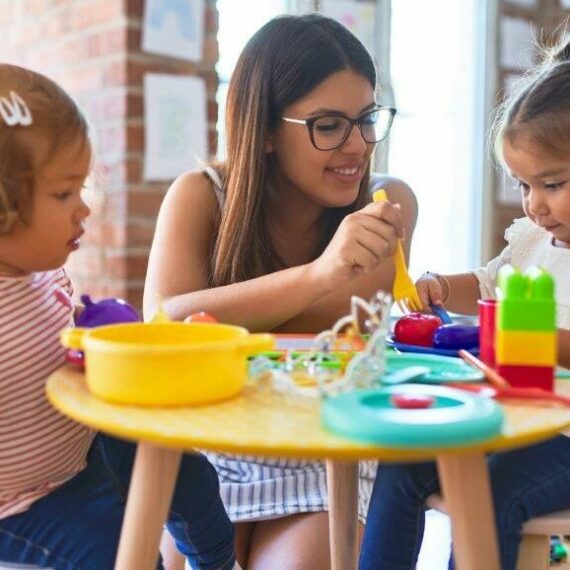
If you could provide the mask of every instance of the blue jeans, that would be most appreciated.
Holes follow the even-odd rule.
[[[496,521],[502,570],[515,570],[523,523],[531,518],[570,507],[570,438],[559,436],[545,442],[525,448],[490,455],[488,459]],[[359,564],[359,570],[415,570],[424,530],[425,518],[425,501],[428,496],[439,491],[439,483],[435,463],[419,463],[415,464],[383,464],[379,467],[372,494]]]
[[[95,439],[89,452],[86,468],[67,483],[34,503],[28,511],[0,520],[0,561],[22,563],[61,570],[112,570],[116,555],[136,446],[130,443],[99,434]],[[188,559],[194,568],[230,570],[234,563],[234,529],[226,513],[219,494],[217,473],[202,454],[183,456],[167,523],[168,529],[175,540],[178,548]]]

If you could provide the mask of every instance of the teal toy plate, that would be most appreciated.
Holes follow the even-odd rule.
[[[324,428],[337,435],[362,442],[393,447],[413,448],[432,447],[455,447],[484,441],[500,434],[503,421],[503,413],[500,407],[494,400],[455,389],[441,386],[407,384],[381,388],[374,390],[354,391],[325,399],[321,409],[321,420]],[[401,409],[392,403],[393,396],[416,397],[421,398],[427,396],[434,399],[431,407],[423,409]]]
[[[555,370],[555,375],[557,379],[566,380],[570,380],[570,369],[565,368],[561,367],[557,367],[556,372]]]
[[[381,383],[390,384],[390,374],[412,366],[423,366],[429,369],[428,373],[414,379],[414,383],[422,383],[439,384],[447,382],[476,382],[484,380],[484,374],[458,358],[428,354],[388,352],[387,356],[386,371]]]

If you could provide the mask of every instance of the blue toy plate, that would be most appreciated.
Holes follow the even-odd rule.
[[[389,335],[386,339],[386,344],[391,347],[401,352],[406,352],[447,356],[458,357],[458,350],[437,349],[437,348],[423,346],[406,344],[395,341],[393,335]],[[477,356],[479,353],[479,348],[472,348],[468,351]]]
[[[340,436],[363,442],[394,447],[416,448],[427,447],[453,447],[482,441],[500,435],[503,419],[503,413],[500,407],[494,400],[451,388],[439,386],[409,384],[362,391],[357,390],[325,399],[321,409],[321,418],[324,428]],[[402,409],[394,406],[391,400],[394,395],[415,396],[431,396],[434,400],[433,405],[425,409]]]

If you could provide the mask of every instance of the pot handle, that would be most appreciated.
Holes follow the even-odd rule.
[[[250,334],[241,341],[239,348],[241,353],[247,356],[275,349],[275,339],[274,335],[267,333],[253,333],[255,334]]]
[[[84,350],[83,344],[84,338],[89,329],[80,327],[70,327],[63,330],[60,335],[60,340],[63,346],[69,349],[76,350]]]

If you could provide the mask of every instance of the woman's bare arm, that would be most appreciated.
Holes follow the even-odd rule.
[[[311,267],[307,265],[292,268],[245,282],[212,289],[207,289],[207,275],[210,251],[210,239],[218,203],[208,180],[200,173],[189,173],[178,179],[170,189],[161,208],[149,261],[144,298],[144,315],[147,320],[157,309],[159,301],[172,319],[181,320],[193,312],[207,311],[223,322],[246,326],[252,330],[269,330],[293,317],[330,290],[331,285],[313,278]]]
[[[350,295],[355,294],[368,297],[381,287],[390,290],[393,279],[393,268],[391,260],[377,264],[374,270],[357,275],[340,283],[323,276],[331,272],[322,271],[324,264],[321,259],[319,272],[316,261],[243,282],[212,289],[207,289],[207,275],[210,251],[210,240],[218,205],[209,181],[200,173],[189,173],[177,180],[168,192],[160,212],[148,268],[144,300],[144,312],[147,319],[156,311],[159,299],[172,319],[181,320],[193,312],[207,311],[223,322],[242,325],[252,330],[294,330],[298,332],[314,332],[331,325],[338,318],[348,312]],[[408,238],[412,233],[416,214],[415,201],[412,193],[403,188],[391,189],[387,186],[391,200],[403,202],[401,211],[408,211],[407,218],[388,205],[373,205],[375,216],[380,207],[385,217],[394,219],[403,218]],[[383,222],[383,231],[388,228],[388,241],[393,240],[393,230]],[[379,223],[372,215],[370,223]]]
[[[307,333],[318,332],[330,327],[339,318],[349,313],[351,296],[356,295],[368,300],[379,290],[391,293],[394,279],[394,265],[391,258],[378,265],[374,271],[367,275],[363,275],[328,294],[309,306],[289,321],[279,326],[277,332]],[[403,247],[406,259],[409,264],[410,247],[418,213],[417,201],[411,189],[401,180],[385,176],[382,186],[387,192],[390,202],[400,205],[405,232]]]

